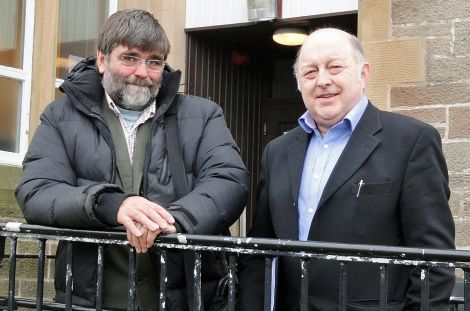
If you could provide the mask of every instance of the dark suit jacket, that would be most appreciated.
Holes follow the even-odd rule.
[[[442,151],[439,133],[431,126],[411,118],[380,110],[369,104],[340,157],[325,187],[309,231],[309,240],[320,241],[447,249],[454,249],[454,223],[448,204],[449,194],[447,168]],[[258,204],[249,236],[298,240],[298,214],[297,203],[304,159],[310,136],[299,127],[267,144],[264,152],[258,190]],[[339,297],[339,266],[337,262],[311,261],[309,267],[309,310],[337,310]],[[379,266],[355,263],[348,265],[348,310],[378,310],[379,296]],[[420,271],[407,266],[389,267],[388,277],[388,310],[419,310],[420,292]],[[240,263],[240,311],[262,310],[264,274],[264,260],[253,256],[242,256]],[[298,310],[300,294],[300,271],[298,259],[280,257],[278,265],[276,310]],[[454,284],[454,272],[444,269],[431,269],[430,274],[430,298],[432,310],[445,310]],[[359,197],[356,196],[360,179],[364,181]]]

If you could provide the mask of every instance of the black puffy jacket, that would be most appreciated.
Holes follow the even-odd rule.
[[[101,83],[101,76],[96,69],[93,57],[78,64],[60,88],[66,95],[47,106],[41,117],[41,124],[37,129],[23,163],[24,173],[16,190],[16,196],[25,218],[29,223],[70,228],[101,228],[117,225],[116,217],[119,204],[128,195],[115,184],[116,172],[116,157],[109,129],[101,112],[101,105],[104,93]],[[184,232],[192,234],[221,234],[240,216],[247,199],[249,184],[249,175],[240,157],[238,149],[226,125],[221,108],[213,102],[194,96],[184,95],[176,109],[178,133],[188,184],[192,192],[181,198],[175,197],[171,174],[166,164],[166,151],[164,129],[164,115],[177,92],[181,75],[179,71],[165,70],[157,101],[157,111],[152,120],[151,133],[145,156],[140,195],[167,208]],[[95,303],[96,256],[90,255],[89,249],[82,252],[74,250],[74,262],[79,262],[74,273],[74,295]],[[56,268],[56,290],[63,290],[64,270],[59,264]],[[58,249],[58,261],[65,255],[63,249]]]

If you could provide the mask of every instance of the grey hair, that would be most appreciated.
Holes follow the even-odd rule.
[[[366,61],[364,53],[363,46],[361,42],[356,36],[337,28],[321,28],[316,30],[309,34],[309,36],[319,31],[324,30],[339,30],[343,32],[347,35],[349,41],[354,52],[357,64],[362,64]],[[302,45],[297,52],[296,58],[293,67],[294,75],[297,80],[298,80],[299,72],[299,58],[303,45]]]
[[[170,50],[170,44],[164,30],[155,17],[149,12],[142,10],[135,10],[127,10],[119,11],[111,15],[101,28],[97,40],[97,50],[105,55],[109,55],[116,46],[122,45],[131,48],[138,48],[146,52],[159,50],[166,60]]]

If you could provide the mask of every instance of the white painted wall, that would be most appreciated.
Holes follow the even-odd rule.
[[[282,3],[282,18],[289,18],[305,16],[320,15],[354,11],[358,11],[358,0],[284,0]]]
[[[206,27],[244,23],[249,22],[248,15],[248,0],[186,0],[186,21],[185,28],[191,28]],[[288,18],[332,14],[346,12],[357,11],[358,7],[358,0],[283,0],[282,11],[283,18]]]

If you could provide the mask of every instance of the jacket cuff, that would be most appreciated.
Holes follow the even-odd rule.
[[[135,194],[126,193],[108,192],[101,193],[96,201],[95,210],[95,214],[98,219],[102,222],[110,226],[116,226],[121,225],[117,221],[117,214],[120,206],[123,200],[131,196],[135,196]]]
[[[183,228],[178,222],[179,221],[175,219],[175,221],[174,225],[176,229],[176,233],[187,233]]]

